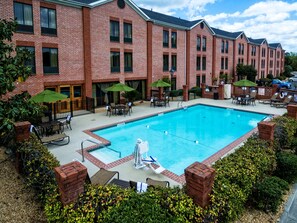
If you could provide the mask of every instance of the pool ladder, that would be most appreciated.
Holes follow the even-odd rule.
[[[84,150],[83,146],[84,142],[88,141],[89,142],[93,143],[100,146],[99,148],[106,148],[115,152],[119,154],[119,158],[121,158],[121,152],[114,149],[108,147],[102,143],[97,142],[91,139],[86,139],[82,141],[81,144],[81,148],[82,162],[86,161],[85,160],[84,155]]]

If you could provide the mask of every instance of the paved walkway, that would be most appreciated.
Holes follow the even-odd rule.
[[[293,190],[292,194],[287,202],[285,206],[285,209],[283,214],[281,217],[279,222],[282,223],[296,223],[297,221],[297,183],[293,186]]]

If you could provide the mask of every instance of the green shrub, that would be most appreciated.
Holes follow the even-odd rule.
[[[21,158],[23,166],[23,170],[25,181],[27,186],[34,188],[39,198],[42,202],[46,202],[47,196],[51,196],[56,193],[57,189],[57,185],[54,172],[54,168],[60,165],[58,161],[48,150],[45,146],[41,144],[39,140],[35,136],[31,136],[29,140],[22,143],[17,147],[17,152],[20,153]]]
[[[276,159],[274,150],[270,147],[266,141],[261,140],[254,136],[248,139],[247,142],[233,153],[215,163],[214,167],[216,171],[216,175],[211,198],[211,204],[207,211],[207,217],[211,221],[226,222],[234,220],[238,218],[244,209],[245,204],[248,200],[248,196],[252,193],[253,188],[256,182],[262,179],[267,173],[271,173],[274,169],[276,164]]]
[[[297,178],[297,155],[287,152],[281,152],[277,154],[277,167],[275,173],[275,175],[285,180],[290,183],[293,183]]]
[[[281,116],[280,116],[275,118],[272,121],[276,123],[275,129],[274,132],[274,146],[277,151],[281,151],[282,149],[286,149],[290,148],[292,142],[293,142],[297,129],[297,120],[289,117]]]
[[[289,185],[286,181],[274,176],[270,177],[266,177],[263,181],[256,184],[255,190],[252,197],[253,199],[254,206],[261,210],[274,212],[275,213],[281,203],[284,192],[289,189]]]
[[[294,137],[291,143],[291,149],[297,156],[297,137]]]

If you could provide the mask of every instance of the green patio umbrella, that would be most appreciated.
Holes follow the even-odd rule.
[[[233,83],[234,86],[239,87],[254,87],[258,85],[254,82],[250,81],[246,79],[244,79]]]
[[[38,103],[50,103],[65,99],[67,98],[67,95],[58,93],[54,91],[49,90],[45,90],[30,98],[30,102],[31,101]]]
[[[118,84],[115,84],[112,86],[105,89],[107,91],[117,92],[121,92],[122,91],[127,92],[135,90],[135,89],[130,87],[126,85],[121,83],[116,83]]]
[[[155,87],[160,87],[158,88],[163,87],[169,87],[172,85],[160,79],[150,84],[150,86]]]

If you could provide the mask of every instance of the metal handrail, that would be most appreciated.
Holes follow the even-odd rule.
[[[99,143],[91,139],[84,139],[86,140],[82,140],[81,145],[81,151],[82,157],[82,161],[83,163],[85,159],[84,158],[84,153],[83,146],[84,142],[88,141],[89,142],[93,143],[97,145],[100,145],[102,143]]]

